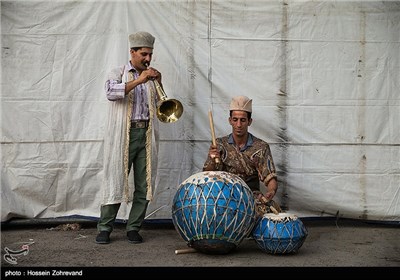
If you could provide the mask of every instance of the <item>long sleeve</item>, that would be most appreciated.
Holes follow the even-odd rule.
[[[124,66],[118,68],[116,68],[112,70],[109,74],[105,83],[105,90],[107,99],[111,101],[114,101],[122,99],[125,97],[125,82],[122,81],[122,77],[124,73]]]

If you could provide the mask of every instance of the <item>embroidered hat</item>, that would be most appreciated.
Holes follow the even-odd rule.
[[[150,34],[150,33],[142,31],[141,31],[134,34],[130,34],[129,36],[129,40],[130,48],[142,47],[153,48],[155,39],[155,37]]]
[[[237,110],[241,111],[252,112],[252,100],[245,96],[235,96],[237,97],[233,97],[231,102],[230,105],[230,110]]]

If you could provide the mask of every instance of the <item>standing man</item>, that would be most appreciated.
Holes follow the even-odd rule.
[[[267,212],[281,212],[279,205],[272,200],[276,193],[278,188],[276,171],[270,149],[269,144],[248,132],[248,128],[252,123],[252,100],[245,96],[238,96],[233,98],[230,104],[230,110],[229,123],[232,128],[232,133],[221,138],[216,139],[216,146],[211,145],[209,150],[208,155],[203,167],[203,171],[226,171],[237,175],[243,179],[253,192],[256,203],[257,214],[260,216]],[[264,184],[266,188],[265,196],[260,190],[260,181]]]
[[[157,155],[158,139],[157,133],[158,129],[158,124],[155,117],[157,96],[154,84],[151,80],[157,80],[161,86],[161,73],[149,66],[152,59],[155,38],[149,32],[139,32],[129,35],[130,59],[127,64],[114,69],[109,74],[105,83],[105,89],[109,107],[104,144],[104,162],[103,199],[97,228],[99,232],[96,238],[96,244],[110,244],[110,234],[113,229],[117,214],[122,202],[132,202],[131,208],[126,226],[128,242],[133,243],[141,243],[143,239],[139,232],[143,222],[149,201],[152,197],[154,184],[153,179],[155,170],[152,166]],[[133,171],[134,183],[128,184],[128,177],[131,170]]]

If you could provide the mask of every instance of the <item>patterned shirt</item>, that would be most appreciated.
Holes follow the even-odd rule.
[[[272,178],[277,178],[276,171],[270,149],[268,143],[256,137],[249,133],[246,145],[240,150],[235,145],[232,134],[216,139],[217,144],[221,155],[221,163],[215,165],[215,161],[209,155],[203,167],[203,170],[216,170],[229,172],[237,175],[243,179],[251,189],[253,191],[259,191],[260,187],[259,182],[263,182],[267,185]]]
[[[149,120],[149,110],[147,94],[147,89],[146,84],[140,84],[134,88],[132,112],[131,116],[131,120]],[[113,101],[125,98],[125,85],[121,75],[121,79],[115,80],[107,80],[105,85],[106,89],[106,95],[108,100]],[[139,76],[138,72],[129,61],[126,67],[131,75],[133,75],[133,79],[137,79]]]

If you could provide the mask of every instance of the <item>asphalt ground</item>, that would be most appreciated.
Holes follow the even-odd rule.
[[[305,269],[319,272],[334,271],[352,268],[356,269],[355,273],[376,273],[400,272],[400,223],[387,224],[344,219],[336,220],[301,219],[309,234],[297,252],[289,254],[274,254],[264,251],[253,238],[246,238],[233,250],[225,254],[209,254],[198,251],[176,255],[176,250],[189,248],[185,240],[181,237],[171,221],[155,222],[147,221],[140,232],[144,240],[142,244],[132,244],[128,242],[124,223],[118,223],[111,235],[111,243],[103,245],[94,243],[97,232],[95,221],[76,220],[54,220],[43,223],[23,220],[2,224],[1,233],[2,259],[1,265],[3,277],[23,275],[45,274],[57,269],[64,273],[76,271],[86,276],[93,274],[111,275],[115,273],[119,275],[141,273],[168,273],[172,274],[191,273],[196,276],[203,272],[210,274],[219,273],[234,273],[241,271],[255,273],[266,273],[265,268],[275,268],[267,273],[286,273],[291,270]]]

